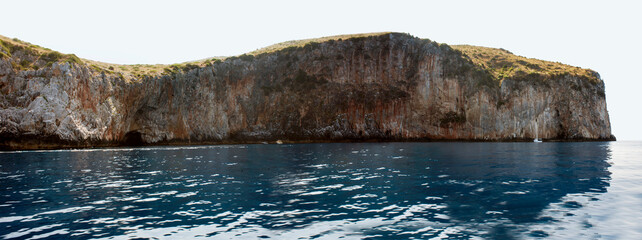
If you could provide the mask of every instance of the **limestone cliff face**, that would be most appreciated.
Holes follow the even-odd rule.
[[[254,55],[248,55],[149,76],[134,76],[95,68],[84,62],[58,61],[47,65],[35,54],[15,49],[0,59],[0,144],[7,148],[79,147],[143,143],[209,143],[274,141],[278,139],[297,141],[385,140],[515,140],[539,138],[561,140],[613,140],[606,105],[603,82],[595,72],[591,77],[573,74],[541,75],[498,79],[463,53],[448,46],[398,33],[387,33],[368,36],[315,42]],[[24,69],[29,63],[39,67]]]

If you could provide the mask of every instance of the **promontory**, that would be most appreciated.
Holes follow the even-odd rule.
[[[596,71],[558,63],[517,56],[506,50],[465,45],[451,46],[401,33],[374,33],[337,36],[285,42],[239,56],[209,59],[173,65],[119,65],[81,59],[72,54],[64,54],[16,39],[0,37],[0,149],[31,149],[176,144],[257,143],[264,142],[409,141],[530,141],[535,138],[551,141],[613,140],[605,96],[604,82]]]

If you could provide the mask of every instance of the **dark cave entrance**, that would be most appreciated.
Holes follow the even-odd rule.
[[[144,145],[144,142],[142,138],[142,134],[140,132],[136,131],[129,131],[131,132],[127,132],[124,137],[124,145],[129,146],[140,146]]]

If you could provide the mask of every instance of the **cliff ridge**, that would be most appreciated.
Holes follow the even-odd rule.
[[[432,140],[509,141],[530,140],[536,136],[548,140],[613,140],[606,104],[604,82],[596,72],[563,64],[516,56],[506,50],[471,46],[450,46],[400,33],[375,33],[371,34],[349,35],[286,42],[236,57],[215,58],[174,65],[117,65],[82,59],[70,54],[63,54],[14,39],[0,37],[0,146],[6,149],[29,149],[153,144],[197,144],[257,142],[282,140],[297,142],[326,141],[394,141]]]

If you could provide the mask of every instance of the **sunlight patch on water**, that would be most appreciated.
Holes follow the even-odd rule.
[[[319,195],[329,192],[327,191],[314,191],[310,192],[307,192],[299,194],[301,196],[310,196]]]
[[[350,186],[342,188],[341,187],[341,191],[352,191],[363,188],[364,185],[352,185],[354,186]]]
[[[306,211],[299,210],[286,212],[270,211],[254,211],[241,214],[235,214],[231,212],[225,212],[210,218],[214,219],[229,216],[234,216],[235,220],[224,225],[220,224],[213,224],[194,226],[183,225],[171,227],[133,229],[124,235],[112,236],[98,239],[125,239],[140,238],[173,239],[201,238],[210,239],[226,239],[230,238],[253,239],[265,238],[284,239],[305,239],[321,237],[320,239],[360,239],[381,236],[375,232],[389,229],[415,229],[413,230],[399,231],[397,235],[419,235],[436,239],[446,239],[450,236],[462,233],[465,229],[447,224],[429,221],[425,219],[415,219],[408,221],[409,212],[415,212],[435,206],[411,206],[406,212],[398,216],[390,218],[381,217],[364,219],[323,221],[310,223],[294,229],[271,229],[252,222],[254,220],[268,217],[291,216],[314,213],[325,212],[316,210]],[[346,205],[345,209],[363,209],[358,207]],[[176,215],[185,215],[192,216],[192,214],[184,212]],[[332,216],[339,216],[343,214],[332,214]]]
[[[3,223],[19,221],[27,221],[33,219],[37,219],[38,216],[49,215],[58,214],[73,213],[77,213],[86,211],[96,208],[92,206],[85,206],[83,207],[72,207],[63,209],[48,211],[28,216],[16,216],[4,217],[0,217],[0,223]]]
[[[176,193],[175,197],[183,198],[193,196],[199,193],[197,192],[199,191],[194,191],[196,192],[189,192],[177,194]]]

